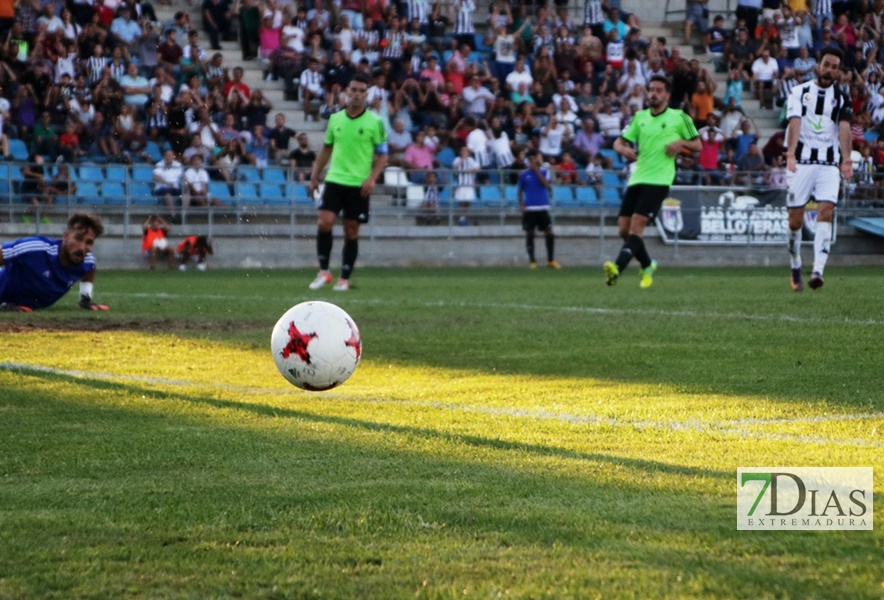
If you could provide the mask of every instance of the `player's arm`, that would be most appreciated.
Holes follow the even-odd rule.
[[[621,136],[614,141],[613,149],[620,154],[626,159],[630,161],[635,161],[637,158],[637,154],[630,142]]]
[[[109,311],[109,306],[95,303],[91,300],[94,287],[94,282],[96,270],[94,269],[86,274],[81,281],[79,286],[80,292],[80,297],[78,305],[81,309],[97,311]]]
[[[331,157],[333,146],[332,144],[324,144],[317,157],[314,163],[311,175],[308,193],[311,198],[318,188],[320,175],[325,169]]]
[[[794,173],[797,169],[797,160],[795,154],[800,133],[801,121],[800,117],[794,116],[790,118],[786,131],[786,169]],[[850,133],[848,124],[848,135]]]
[[[368,178],[362,184],[361,188],[363,196],[369,196],[373,192],[376,181],[385,168],[388,161],[387,146],[384,142],[377,146],[373,158],[372,170]]]
[[[851,179],[853,175],[853,164],[851,158],[851,140],[852,140],[850,120],[841,119],[839,123],[839,140],[841,148],[841,162],[840,169],[843,176],[847,179]]]

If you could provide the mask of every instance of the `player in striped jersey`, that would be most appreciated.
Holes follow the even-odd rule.
[[[794,291],[803,291],[800,250],[805,208],[812,194],[818,204],[814,245],[814,263],[809,285],[813,290],[823,286],[823,273],[830,249],[834,208],[837,204],[842,176],[849,180],[854,172],[850,158],[852,109],[850,99],[837,84],[843,57],[841,50],[828,48],[822,51],[816,70],[816,80],[792,88],[787,105],[787,174],[789,189],[787,202],[790,229],[788,249],[790,254],[791,286]]]
[[[104,231],[101,219],[93,214],[78,212],[69,218],[62,240],[40,237],[27,237],[3,244],[0,253],[0,305],[3,309],[26,312],[51,306],[65,294],[75,282],[80,281],[80,308],[88,310],[108,310],[108,306],[92,303],[92,296],[95,273],[95,262],[91,251],[96,240]]]

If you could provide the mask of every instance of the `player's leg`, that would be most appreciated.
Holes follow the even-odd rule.
[[[804,222],[805,206],[809,199],[813,183],[813,171],[820,168],[806,165],[797,165],[795,173],[787,172],[788,195],[786,203],[788,211],[788,223],[789,227],[788,242],[788,249],[790,257],[790,286],[794,291],[799,292],[803,290],[801,250],[801,244]]]
[[[370,209],[369,204],[369,198],[362,195],[360,188],[348,188],[343,209],[344,225],[344,243],[341,275],[333,289],[337,291],[348,291],[350,286],[349,282],[358,256],[359,234],[360,224],[368,222]]]
[[[652,260],[647,250],[643,237],[644,231],[648,225],[658,214],[663,202],[669,193],[669,187],[658,185],[643,185],[641,189],[641,194],[630,222],[629,235],[627,242],[631,247],[634,255],[641,267],[640,288],[649,288],[653,283],[653,276],[657,268],[656,261]]]
[[[336,219],[336,213],[331,210],[320,208],[317,219],[317,232],[316,243],[317,257],[319,265],[319,272],[309,287],[313,290],[317,290],[323,287],[332,281],[332,275],[329,269],[330,257],[333,245],[333,229]]]
[[[640,195],[639,186],[628,186],[623,199],[618,219],[618,230],[619,236],[625,241],[615,260],[606,262],[603,267],[606,278],[607,285],[611,286],[615,284],[620,274],[632,259],[633,255],[632,249],[628,242],[631,220]]]
[[[548,261],[547,262],[547,267],[554,269],[560,269],[561,267],[555,259],[555,238],[550,215],[548,211],[543,211],[541,214],[541,229],[544,233],[545,242]]]
[[[826,265],[830,250],[833,228],[834,202],[822,201],[818,201],[816,225],[814,240],[814,258],[813,269],[809,285],[813,289],[817,289],[823,287],[823,273]]]

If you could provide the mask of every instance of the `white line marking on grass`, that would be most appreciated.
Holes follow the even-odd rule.
[[[653,317],[668,317],[693,319],[702,318],[712,319],[813,324],[819,323],[870,326],[884,326],[884,320],[875,319],[833,318],[823,318],[816,316],[775,315],[753,314],[738,312],[730,313],[666,310],[624,309],[584,306],[543,305],[522,303],[491,303],[435,301],[411,303],[406,300],[405,305],[420,306],[426,308],[488,308],[510,310],[539,311],[547,312],[554,311],[604,315],[637,315]],[[207,300],[227,301],[232,300],[241,300],[245,297],[215,294],[205,295],[194,295],[159,293],[141,293],[103,292],[104,295],[140,298]],[[387,302],[375,299],[347,298],[348,303],[354,304],[373,305],[388,304]],[[275,297],[251,296],[252,299],[267,302],[279,299]]]
[[[705,422],[697,420],[679,421],[628,420],[590,415],[580,415],[537,410],[477,406],[430,401],[414,401],[377,398],[365,400],[354,400],[343,394],[324,393],[323,398],[377,404],[393,404],[398,406],[425,407],[442,410],[518,418],[527,418],[577,424],[698,432],[767,440],[882,448],[884,443],[866,439],[842,439],[800,435],[770,433],[748,430],[745,426],[787,425],[792,424],[884,419],[884,413],[818,415],[813,417],[782,418],[766,420],[756,419]],[[34,371],[76,377],[182,387],[200,387],[254,394],[268,394],[278,392],[285,388],[273,389],[195,382],[153,377],[131,376],[106,373],[59,369],[45,366],[8,362],[0,362],[0,370],[15,371]]]

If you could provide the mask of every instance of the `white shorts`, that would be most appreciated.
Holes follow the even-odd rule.
[[[841,183],[841,175],[839,167],[827,165],[813,165],[797,164],[795,173],[787,170],[787,183],[789,191],[787,198],[787,207],[792,208],[804,207],[813,195],[816,201],[827,201],[837,204]]]
[[[165,238],[156,238],[153,242],[152,247],[158,250],[166,250],[168,247],[168,240]]]
[[[471,187],[461,186],[456,188],[455,193],[455,200],[459,202],[471,202],[475,200],[475,188]]]

